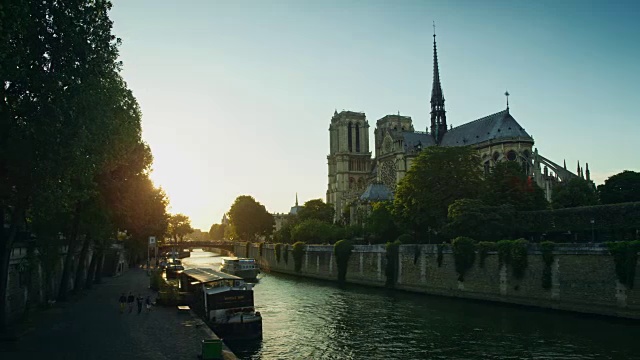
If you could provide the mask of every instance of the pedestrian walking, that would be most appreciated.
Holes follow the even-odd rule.
[[[129,311],[129,313],[132,313],[133,309],[134,302],[135,298],[133,294],[130,292],[127,298],[128,307]]]
[[[151,302],[150,295],[147,295],[145,302],[146,304],[146,308],[149,313],[151,310],[151,304],[152,306]]]
[[[125,295],[125,293],[122,293],[119,299],[120,307],[120,312],[121,314],[124,313],[126,303],[127,299]]]
[[[140,293],[137,298],[137,304],[138,314],[140,314],[141,313],[144,299]]]

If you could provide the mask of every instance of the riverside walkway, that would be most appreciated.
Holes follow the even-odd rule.
[[[103,278],[103,283],[96,285],[90,290],[86,290],[76,299],[68,302],[56,304],[53,308],[37,313],[27,325],[23,334],[15,342],[0,344],[0,356],[3,360],[14,359],[83,359],[87,360],[100,359],[131,359],[142,360],[197,359],[201,351],[201,341],[215,336],[201,321],[188,313],[184,314],[178,313],[177,307],[153,307],[151,313],[144,309],[139,315],[135,305],[133,312],[120,313],[118,299],[122,292],[127,294],[131,291],[136,295],[141,294],[144,298],[148,293],[154,299],[156,294],[148,289],[149,279],[144,269],[132,269],[120,277],[114,278]],[[230,353],[225,353],[225,359],[237,359]]]

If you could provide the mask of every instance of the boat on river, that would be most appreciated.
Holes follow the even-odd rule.
[[[255,311],[254,300],[253,284],[247,283],[240,277],[207,268],[191,268],[183,271],[180,276],[180,289],[191,294],[191,306],[194,311],[204,317],[206,322],[219,337],[225,340],[248,339],[262,338],[262,318],[260,312]]]
[[[229,274],[243,278],[245,280],[256,280],[260,270],[254,258],[222,257],[222,263],[220,267],[220,271]]]

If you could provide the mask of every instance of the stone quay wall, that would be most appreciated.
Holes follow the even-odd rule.
[[[463,282],[459,281],[455,266],[454,256],[449,247],[444,247],[441,265],[437,260],[438,254],[437,245],[401,245],[398,254],[397,280],[393,286],[397,289],[427,294],[498,302],[635,319],[640,319],[640,265],[635,268],[636,287],[631,289],[618,282],[613,258],[603,244],[557,244],[554,252],[554,261],[551,267],[551,288],[545,289],[542,285],[544,264],[541,252],[534,247],[529,250],[527,270],[521,279],[514,278],[512,268],[499,264],[497,252],[489,252],[483,267],[479,267],[479,256],[477,256],[472,268],[465,274]],[[291,246],[288,246],[288,261],[284,262],[284,255],[277,261],[273,244],[263,244],[261,256],[258,244],[251,244],[247,255],[246,243],[236,243],[233,252],[240,257],[248,256],[256,259],[262,270],[320,279],[337,281],[338,271],[333,246],[305,245],[300,272],[295,271]],[[382,287],[386,286],[386,253],[384,245],[355,245],[349,260],[346,281],[351,283]]]

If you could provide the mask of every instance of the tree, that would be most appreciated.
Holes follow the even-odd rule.
[[[598,197],[595,189],[591,183],[581,178],[576,177],[564,182],[562,182],[554,186],[552,190],[552,205],[554,209],[567,208],[583,206],[590,206],[598,204]]]
[[[505,205],[512,205],[517,210],[527,211],[532,210],[543,210],[549,207],[544,192],[532,179],[524,173],[521,167],[518,163],[511,161],[504,161],[496,164],[492,169],[490,173],[485,179],[481,198],[485,204],[494,206]]]
[[[478,157],[476,151],[469,147],[429,147],[421,152],[397,187],[394,203],[394,214],[404,228],[417,234],[426,234],[430,232],[439,232],[446,223],[448,207],[456,200],[466,198],[476,198],[478,194],[482,183]]]
[[[334,213],[335,211],[332,205],[324,203],[321,199],[316,199],[307,201],[297,215],[300,221],[311,219],[316,219],[328,223],[333,223]]]
[[[495,241],[507,238],[514,232],[514,226],[515,209],[513,205],[490,206],[477,199],[459,199],[449,206],[448,213],[448,221],[447,226],[443,229],[448,238],[467,237],[471,237],[479,241]]]
[[[636,202],[640,201],[640,172],[626,170],[606,179],[604,184],[598,186],[598,191],[601,203],[604,204],[611,204],[627,202]]]
[[[365,232],[372,237],[373,243],[385,243],[397,238],[400,232],[393,218],[392,212],[393,210],[393,203],[387,202],[377,202],[372,204],[372,210],[365,222]]]
[[[255,241],[260,236],[267,236],[271,235],[275,223],[273,216],[266,209],[263,205],[256,201],[253,197],[247,195],[237,196],[229,211],[229,220],[234,233],[242,240],[247,241]]]
[[[213,240],[224,240],[224,238],[225,230],[227,226],[224,224],[213,224],[210,229],[209,232],[209,238]]]
[[[343,235],[339,227],[317,219],[307,219],[297,224],[291,231],[291,242],[303,242],[309,244],[317,244],[332,243],[338,240]]]
[[[177,244],[178,238],[182,243],[184,236],[193,232],[193,228],[191,226],[191,222],[188,216],[179,213],[179,214],[172,215],[169,219],[168,228],[168,233],[174,240]]]

